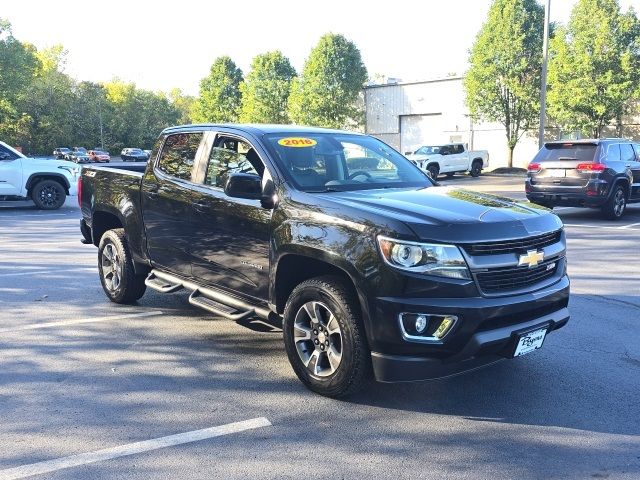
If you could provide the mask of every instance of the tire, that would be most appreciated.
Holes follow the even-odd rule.
[[[123,228],[106,231],[100,240],[98,254],[98,265],[100,278],[103,289],[108,298],[114,303],[125,304],[132,303],[142,297],[146,290],[145,275],[136,275],[128,245]]]
[[[370,352],[366,343],[365,334],[360,314],[360,307],[356,297],[343,279],[336,276],[323,276],[304,281],[293,290],[285,307],[283,322],[284,344],[291,366],[298,377],[307,388],[324,396],[337,398],[349,395],[361,389],[371,376]]]
[[[482,161],[478,160],[474,160],[472,163],[471,168],[469,172],[472,177],[477,177],[481,175],[483,165]]]
[[[456,172],[449,172],[445,174],[446,178],[449,179],[454,177],[455,173]]]
[[[434,181],[437,180],[438,174],[439,176],[439,166],[436,164],[432,164],[427,166],[427,171],[431,177]]]
[[[52,180],[42,180],[36,184],[31,193],[31,197],[38,209],[45,210],[55,210],[60,208],[64,204],[66,197],[66,193],[64,188],[58,181]]]
[[[615,185],[613,191],[602,208],[602,213],[605,219],[612,220],[617,220],[623,217],[626,207],[626,189],[621,185]]]

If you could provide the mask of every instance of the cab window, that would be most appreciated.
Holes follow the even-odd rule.
[[[184,133],[169,135],[166,139],[158,163],[158,169],[171,176],[179,179],[191,181],[193,174],[193,168],[198,149],[203,136],[203,132],[196,132],[192,133]]]
[[[0,146],[0,160],[14,160],[18,158],[18,157],[15,153],[1,145]]]
[[[226,177],[232,173],[244,173],[257,175],[261,177],[264,172],[264,165],[253,147],[246,141],[232,137],[222,136],[218,136],[215,141],[210,153],[204,183],[207,185],[220,188],[224,187]]]

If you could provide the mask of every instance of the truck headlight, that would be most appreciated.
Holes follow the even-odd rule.
[[[78,167],[72,167],[60,166],[57,168],[62,169],[68,171],[75,179],[79,174],[81,169]]]
[[[458,247],[453,245],[422,243],[397,240],[382,236],[377,237],[381,253],[386,263],[401,270],[459,279],[472,279],[466,263]]]

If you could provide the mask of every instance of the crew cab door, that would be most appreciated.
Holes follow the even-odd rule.
[[[190,218],[194,202],[194,180],[196,160],[203,150],[204,133],[199,131],[171,134],[166,136],[156,161],[147,169],[142,182],[141,203],[149,257],[153,265],[167,270],[172,273],[187,276],[191,276],[191,260],[189,254],[189,248],[193,235]]]
[[[203,164],[199,185],[194,193],[191,230],[193,234],[190,247],[192,262],[192,275],[197,281],[236,292],[262,300],[268,300],[269,264],[269,245],[272,210],[262,207],[260,200],[230,197],[225,192],[225,186],[230,174],[239,173],[264,179],[271,177],[254,145],[240,134],[209,132],[211,147]]]
[[[469,169],[469,161],[468,154],[462,144],[452,144],[452,153],[450,157],[450,165],[453,170],[458,171],[465,171]]]
[[[23,179],[22,158],[0,144],[0,196],[13,196],[22,194]]]

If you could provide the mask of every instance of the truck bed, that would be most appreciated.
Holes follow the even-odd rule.
[[[92,232],[92,243],[97,245],[102,235],[105,225],[113,228],[119,224],[126,230],[131,242],[130,246],[135,258],[146,258],[143,224],[141,216],[141,185],[146,165],[142,163],[126,165],[111,165],[107,164],[86,166],[82,171],[82,182],[81,207],[83,220]],[[101,225],[95,231],[93,224],[97,215]]]

